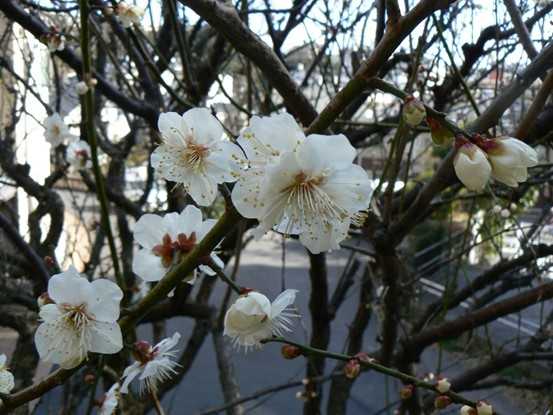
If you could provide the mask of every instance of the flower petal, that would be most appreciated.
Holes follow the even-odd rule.
[[[134,363],[126,368],[125,369],[122,378],[124,378],[124,380],[121,386],[120,390],[122,394],[128,393],[128,387],[131,382],[141,373],[140,363],[136,362],[134,362]]]
[[[91,289],[89,281],[83,277],[71,266],[67,271],[53,276],[49,281],[48,286],[48,294],[52,300],[59,304],[67,303],[68,304],[80,304],[86,301],[89,297]]]
[[[223,128],[219,122],[211,113],[207,108],[192,108],[184,113],[182,117],[192,134],[196,143],[208,145],[220,140],[223,134]]]
[[[292,289],[287,289],[280,294],[273,302],[271,305],[271,318],[274,318],[284,311],[286,308],[294,303],[298,290]]]
[[[158,120],[158,128],[163,138],[165,144],[176,147],[185,146],[185,138],[190,135],[190,131],[182,116],[175,112],[161,113]]]
[[[312,224],[299,235],[300,241],[311,253],[316,254],[323,252],[325,252],[339,248],[339,243],[343,241],[347,236],[350,225],[350,221],[349,218],[343,221],[331,223],[332,224],[326,223],[320,220],[314,220]]]
[[[206,175],[202,174],[198,174],[192,175],[189,178],[188,188],[186,189],[188,193],[197,204],[201,206],[210,206],[214,201],[216,197],[217,193],[217,183],[210,177]]]
[[[298,149],[298,157],[303,170],[308,173],[316,174],[329,167],[336,169],[342,169],[348,167],[353,161],[356,155],[356,151],[350,143],[348,139],[342,134],[336,135],[323,135],[313,134],[308,136]]]
[[[120,303],[123,297],[123,293],[119,286],[110,280],[104,279],[97,279],[91,283],[92,289],[92,296],[88,303],[88,311],[93,314],[96,320],[106,322],[114,322],[118,320],[120,313]]]
[[[161,243],[163,237],[167,231],[162,217],[154,214],[143,214],[135,224],[133,234],[134,234],[134,238],[143,248],[151,249],[156,245]]]
[[[196,232],[197,239],[201,239],[200,235],[199,235],[202,224],[202,214],[201,210],[196,207],[192,205],[188,205],[180,214],[180,225],[179,232],[183,233],[188,236],[190,236],[192,232]]]
[[[351,164],[343,169],[336,171],[329,175],[325,182],[320,186],[323,191],[328,194],[333,201],[339,206],[344,209],[350,214],[366,209],[369,205],[373,190],[367,172],[361,167],[357,165]]]
[[[89,326],[90,339],[88,347],[90,352],[106,354],[114,354],[119,352],[123,347],[122,334],[120,326],[115,322],[105,322],[97,321]]]
[[[257,160],[265,162],[286,152],[293,151],[305,138],[301,128],[290,114],[285,113],[275,114],[268,117],[263,117],[253,116],[250,120],[250,126],[244,130],[238,139],[238,142],[243,149],[250,160]]]
[[[265,169],[259,168],[251,168],[244,172],[234,186],[232,193],[232,201],[238,212],[243,216],[247,218],[256,218],[260,217],[265,205],[261,196],[261,190],[262,190],[265,178]]]
[[[147,281],[157,281],[161,280],[168,270],[163,265],[160,258],[156,256],[149,250],[145,249],[141,249],[134,255],[132,267],[134,273],[144,280]]]

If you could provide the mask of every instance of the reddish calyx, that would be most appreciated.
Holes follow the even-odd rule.
[[[162,239],[162,243],[153,247],[152,252],[161,259],[163,266],[167,268],[174,263],[172,262],[181,255],[189,253],[196,245],[197,240],[195,232],[192,232],[189,237],[183,233],[178,234],[176,239],[174,242],[169,234],[165,234]]]

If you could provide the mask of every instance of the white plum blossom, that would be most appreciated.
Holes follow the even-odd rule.
[[[183,185],[186,191],[196,203],[202,206],[208,206],[213,203],[217,194],[217,185],[226,182],[233,182],[237,180],[244,158],[239,147],[228,141],[223,140],[223,128],[216,118],[205,108],[194,108],[189,110],[182,115],[172,112],[161,114],[158,121],[158,127],[164,142],[153,152],[151,157],[152,165],[160,176],[166,179]]]
[[[134,238],[143,249],[139,250],[133,258],[133,272],[146,281],[159,281],[170,269],[174,264],[178,263],[182,256],[191,251],[203,238],[213,226],[216,221],[212,219],[203,220],[201,210],[189,204],[181,213],[172,212],[161,216],[153,214],[146,214],[140,217],[134,228]],[[199,269],[210,276],[215,274],[207,265],[200,265]],[[211,254],[211,258],[221,269],[225,265],[215,254]],[[193,283],[192,279],[187,282]]]
[[[242,132],[237,141],[244,151],[247,157],[248,167],[241,172],[240,176],[233,189],[232,194],[233,204],[241,215],[248,218],[257,218],[264,202],[260,197],[261,190],[265,187],[267,168],[279,162],[282,154],[293,151],[305,138],[301,128],[290,114],[282,113],[264,117],[253,116],[248,127]]]
[[[153,347],[146,341],[140,341],[135,343],[134,354],[136,361],[125,369],[122,378],[124,380],[121,389],[121,393],[128,393],[129,384],[138,377],[140,384],[139,389],[142,394],[147,391],[156,392],[159,383],[169,379],[172,375],[176,374],[176,369],[179,365],[175,360],[177,351],[173,350],[180,340],[180,335],[177,331],[172,337],[164,339]]]
[[[45,133],[45,137],[48,142],[54,147],[64,143],[69,139],[74,137],[69,131],[69,129],[63,120],[59,113],[54,113],[47,117],[44,122]]]
[[[120,2],[115,8],[115,12],[120,20],[121,24],[124,28],[129,28],[134,24],[139,25],[144,14],[144,10],[136,5],[130,5],[124,2]]]
[[[297,290],[288,289],[284,291],[271,303],[269,299],[263,294],[253,291],[248,292],[240,296],[228,310],[225,316],[224,325],[224,335],[231,337],[235,345],[244,346],[246,350],[251,347],[261,347],[260,341],[269,338],[273,335],[281,335],[283,331],[290,331],[291,317],[296,317],[295,313],[286,311],[288,307],[294,303]]]
[[[491,175],[493,179],[512,187],[518,187],[518,184],[527,180],[528,176],[527,169],[538,164],[538,156],[536,151],[525,143],[515,138],[509,137],[500,137],[489,140],[485,140],[485,147],[492,169]]]
[[[263,202],[249,206],[250,214],[258,219],[263,230],[273,229],[288,235],[294,234],[299,236],[300,241],[314,254],[338,248],[340,242],[345,239],[353,216],[359,211],[366,209],[369,204],[372,193],[372,188],[366,170],[352,163],[357,153],[344,135],[318,135],[314,134],[309,136],[298,145],[295,150],[284,153],[278,163],[269,166],[258,199]],[[233,202],[240,203],[237,199],[247,197],[247,194],[233,195]]]
[[[5,354],[0,354],[0,393],[5,394],[9,394],[14,387],[15,383],[14,382],[14,377],[12,373],[7,369],[6,364],[7,358]]]
[[[114,383],[105,395],[102,401],[101,405],[99,409],[99,415],[112,415],[117,407],[120,395],[119,391],[121,386],[119,383]]]
[[[35,334],[35,342],[38,353],[42,359],[57,364],[66,369],[79,365],[87,356],[88,352],[107,354],[113,354],[119,352],[123,347],[121,330],[117,322],[120,312],[120,302],[123,297],[121,289],[114,283],[106,279],[98,279],[92,282],[77,272],[75,268],[71,267],[66,271],[51,277],[48,284],[48,295],[52,302],[42,306],[39,314],[42,321]]]
[[[81,169],[89,168],[92,166],[91,157],[91,152],[89,144],[85,141],[81,140],[73,141],[67,146],[66,153],[66,157],[67,161],[73,168],[78,170]]]
[[[476,145],[465,139],[458,139],[457,142],[458,149],[454,159],[454,169],[457,176],[464,186],[473,191],[482,191],[488,182],[491,174],[492,169],[485,152]]]

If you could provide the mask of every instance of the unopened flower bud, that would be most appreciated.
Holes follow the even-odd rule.
[[[447,408],[452,402],[451,398],[445,395],[440,395],[435,398],[434,404],[435,408],[439,410]]]
[[[52,267],[56,264],[55,263],[54,259],[50,256],[45,256],[44,259],[44,261],[47,267]]]
[[[502,209],[500,213],[501,217],[505,219],[510,217],[510,211],[507,209]]]
[[[483,401],[479,401],[477,404],[477,415],[493,415],[493,410],[492,406]]]
[[[458,149],[453,162],[455,172],[460,181],[470,190],[477,191],[482,191],[488,182],[491,174],[491,166],[485,153],[478,146],[463,138],[459,137],[456,142]]]
[[[460,415],[477,415],[477,413],[475,409],[467,405],[465,405],[461,407],[460,411]]]
[[[517,187],[519,183],[525,182],[528,177],[527,168],[538,165],[538,155],[536,151],[525,143],[513,137],[498,137],[484,141],[482,147],[487,154],[492,167],[492,177],[497,181],[511,187]]]
[[[253,289],[245,287],[241,287],[240,290],[240,295],[245,295],[255,290],[253,290]]]
[[[356,378],[359,375],[360,371],[360,364],[358,360],[356,359],[352,359],[348,361],[344,367],[344,373],[347,378],[352,379]]]
[[[439,379],[436,385],[436,389],[442,394],[448,392],[450,389],[451,385],[447,378],[442,378],[440,379]]]
[[[436,145],[443,146],[450,144],[454,138],[454,134],[448,129],[437,119],[427,115],[427,122],[430,128],[431,136],[432,140]]]
[[[403,400],[407,400],[411,398],[414,392],[414,385],[410,384],[409,385],[405,385],[400,391],[399,394],[401,399]]]
[[[306,400],[306,396],[304,392],[303,391],[300,391],[296,392],[296,393],[295,397],[300,400]]]
[[[377,362],[376,361],[376,359],[372,358],[365,352],[359,352],[354,356],[359,362],[368,364]]]
[[[499,205],[495,205],[494,207],[493,205],[492,211],[496,214],[497,214],[501,213],[502,209],[503,208]]]
[[[414,127],[418,126],[422,122],[426,116],[426,112],[425,107],[423,103],[412,96],[407,96],[404,101],[404,104],[402,114],[404,120],[409,126]]]
[[[294,359],[300,356],[302,353],[300,348],[296,346],[286,344],[282,346],[281,351],[282,356],[286,359]]]
[[[95,380],[96,380],[96,376],[92,373],[89,373],[85,374],[83,379],[86,384],[90,385],[94,384]]]

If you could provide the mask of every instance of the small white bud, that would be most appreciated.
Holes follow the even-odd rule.
[[[510,217],[510,211],[507,209],[502,209],[500,215],[501,213],[501,217],[505,219]]]
[[[437,383],[436,388],[441,394],[448,392],[450,389],[451,385],[447,378],[441,378]]]
[[[502,211],[502,207],[499,205],[495,205],[492,210],[494,212],[492,213],[498,214]]]

